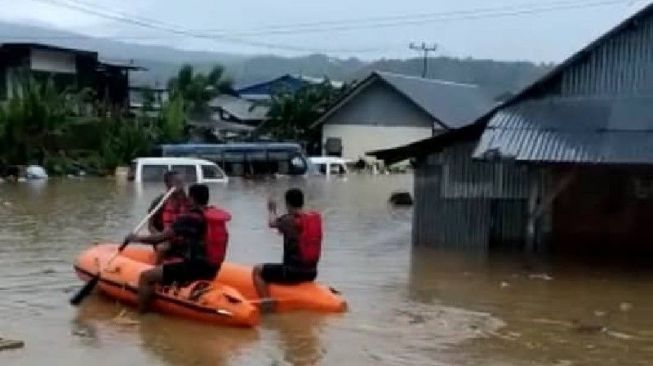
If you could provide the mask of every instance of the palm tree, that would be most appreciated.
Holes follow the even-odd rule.
[[[206,116],[209,112],[209,101],[220,94],[232,91],[232,80],[226,77],[223,65],[215,65],[207,75],[195,72],[192,65],[187,64],[182,66],[177,75],[169,81],[168,85],[173,101],[176,97],[180,97],[184,101],[186,112],[192,116]]]

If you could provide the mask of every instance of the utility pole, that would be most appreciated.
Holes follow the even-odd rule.
[[[428,56],[429,52],[435,52],[438,48],[437,44],[434,43],[430,46],[423,42],[419,45],[414,43],[410,43],[409,48],[418,52],[423,53],[423,64],[422,77],[426,79],[428,68]]]

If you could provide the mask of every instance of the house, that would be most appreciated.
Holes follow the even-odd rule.
[[[447,130],[461,127],[478,118],[492,108],[495,103],[478,86],[402,75],[384,72],[373,72],[366,79],[359,83],[314,123],[311,128],[321,128],[323,155],[338,156],[354,160],[364,158],[367,151],[395,147],[411,142],[429,137]]]
[[[242,140],[248,137],[267,120],[267,114],[269,110],[269,106],[263,103],[250,101],[241,97],[228,94],[222,94],[210,101],[209,105],[212,111],[211,119],[213,123],[213,130],[220,140],[224,141],[238,139]]]
[[[649,229],[653,214],[653,55],[653,5],[649,5],[572,56],[549,73],[469,126],[399,148],[373,152],[376,157],[390,162],[414,156],[418,161],[414,185],[416,205],[413,220],[413,242],[417,245],[464,248],[483,251],[502,246],[533,252],[554,252],[627,254],[652,252],[653,231]]]
[[[318,85],[327,81],[329,79],[298,75],[286,74],[271,80],[239,87],[236,88],[236,92],[241,97],[253,101],[270,100],[275,93],[282,91],[286,91],[291,93],[295,93],[302,88],[309,85]],[[344,84],[342,81],[328,81],[335,88],[341,88]]]
[[[158,114],[163,106],[169,99],[169,89],[156,85],[152,87],[140,85],[142,86],[129,86],[129,105],[132,112],[136,113],[146,107],[152,110],[144,112],[148,113],[153,116],[158,115]]]
[[[188,121],[188,125],[193,128],[192,134],[192,141],[197,142],[216,142],[239,141],[248,140],[257,129],[267,120],[268,106],[261,102],[256,102],[244,99],[240,97],[229,94],[220,94],[208,103],[212,113],[205,118],[201,119],[196,118],[192,120]]]
[[[129,63],[124,63],[100,60],[96,52],[66,48],[36,43],[5,43],[0,45],[0,99],[7,99],[13,92],[14,86],[21,74],[27,72],[38,80],[52,79],[56,87],[62,90],[69,87],[77,89],[89,88],[95,92],[98,99],[105,100],[114,105],[127,108],[129,104],[129,71],[140,69]]]

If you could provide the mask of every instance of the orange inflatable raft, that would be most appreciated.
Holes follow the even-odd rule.
[[[270,294],[272,298],[276,300],[276,304],[275,311],[280,312],[296,311],[300,310],[329,313],[338,313],[347,311],[347,303],[338,291],[332,288],[313,282],[307,282],[295,285],[279,285],[273,284],[269,286]],[[254,301],[258,301],[259,299],[254,286],[252,276],[252,267],[225,262],[218,274],[217,281],[230,286],[242,293],[245,298]]]
[[[153,303],[153,309],[160,312],[211,323],[230,326],[251,327],[257,325],[260,319],[258,307],[250,302],[238,291],[232,287],[213,281],[196,281],[184,287],[162,287],[157,289]],[[128,247],[109,264],[108,263],[117,251],[118,244],[103,244],[91,247],[79,255],[75,263],[75,269],[78,275],[82,280],[87,281],[102,268],[102,272],[97,287],[100,292],[110,297],[129,304],[136,304],[137,300],[136,291],[140,273],[152,267],[154,256],[152,250],[146,247],[135,245]]]
[[[338,313],[347,311],[347,303],[337,290],[314,282],[295,285],[270,285],[270,294],[277,302],[275,310],[279,312],[297,311],[301,310],[328,313]],[[255,304],[259,300],[255,290],[252,278],[252,267],[225,262],[219,272],[217,279],[213,282],[214,286],[226,285],[238,291],[246,299]],[[141,262],[152,263],[153,254],[150,246],[133,244],[125,249],[124,255],[136,259]],[[96,250],[115,251],[116,244],[103,244],[89,250]]]

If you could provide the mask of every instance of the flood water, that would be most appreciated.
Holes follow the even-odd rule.
[[[140,220],[151,199],[161,192],[160,185],[140,187],[107,179],[53,180],[44,184],[0,184],[0,337],[25,340],[25,349],[0,352],[0,365],[181,365],[653,365],[653,269],[620,265],[535,261],[517,257],[482,258],[469,254],[457,254],[410,246],[411,210],[390,208],[386,200],[393,190],[412,187],[411,175],[391,176],[353,176],[346,179],[280,179],[257,182],[237,180],[212,188],[212,200],[233,213],[228,260],[250,264],[281,259],[281,239],[266,228],[265,200],[270,193],[280,196],[289,185],[305,188],[311,206],[323,211],[327,230],[319,279],[344,293],[351,309],[344,315],[287,314],[267,316],[259,328],[249,330],[215,327],[153,314],[140,318],[140,324],[126,324],[115,319],[123,307],[109,300],[93,295],[79,309],[68,306],[68,298],[81,286],[71,269],[74,256],[94,241],[119,240]]]

